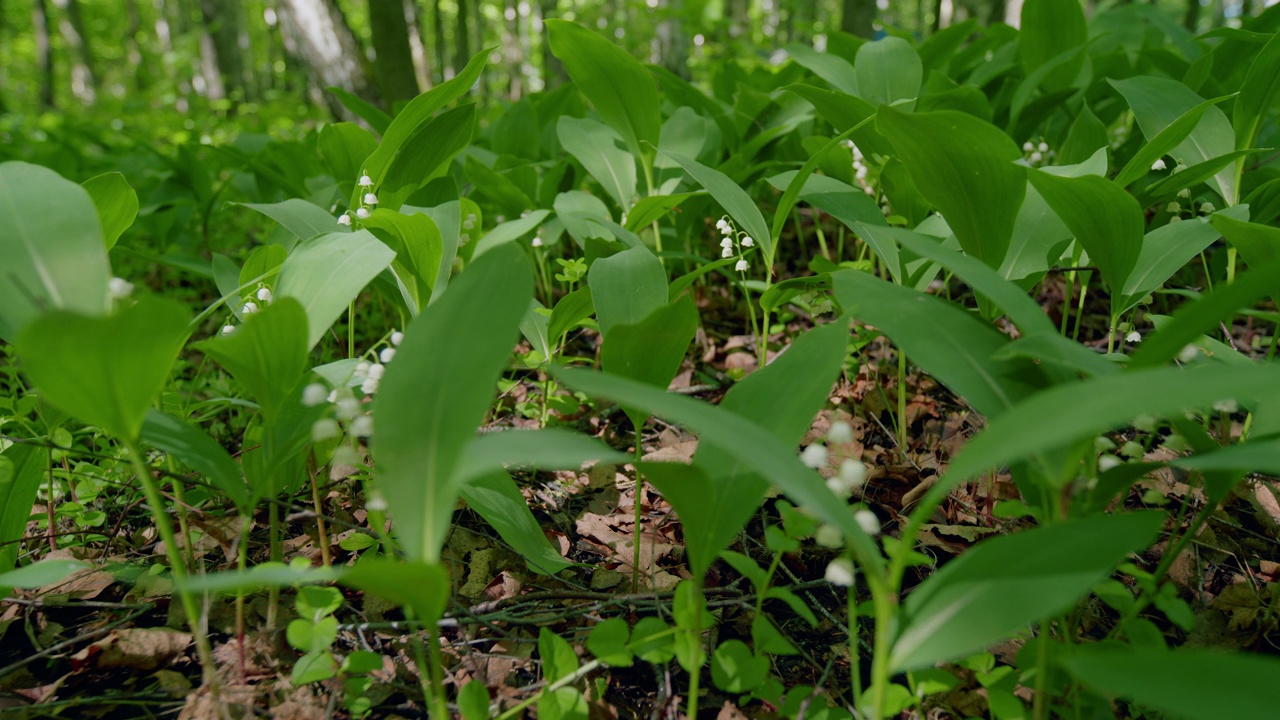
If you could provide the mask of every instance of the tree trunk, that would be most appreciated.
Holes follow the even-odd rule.
[[[296,53],[313,85],[313,92],[329,87],[337,87],[374,103],[378,103],[378,94],[363,60],[360,47],[335,0],[281,0],[278,10],[282,30],[290,40],[286,45],[286,50]],[[322,101],[336,116],[350,119],[351,115],[331,93],[323,93]]]
[[[460,73],[466,65],[470,57],[471,20],[470,16],[471,4],[469,0],[457,0],[457,10],[455,18],[455,26],[453,36],[453,69],[455,74]]]
[[[437,73],[437,81],[444,81],[450,79],[454,74],[448,60],[447,44],[444,18],[441,8],[441,3],[437,0],[429,0],[431,5],[432,25],[434,41],[433,54],[435,58],[435,65]]]
[[[520,34],[520,19],[516,0],[506,0],[504,10],[504,17],[506,21],[503,34],[503,61],[505,65],[505,72],[508,82],[506,90],[506,95],[509,100],[516,101],[524,94],[524,78],[522,70],[522,62],[524,57],[521,51]]]
[[[409,39],[409,29],[403,0],[369,0],[368,4],[372,41],[375,54],[374,66],[381,94],[389,110],[394,110],[395,103],[415,98],[419,91]]]
[[[55,97],[54,93],[55,83],[53,61],[50,40],[48,10],[45,0],[34,0],[32,14],[33,31],[35,43],[36,59],[39,70],[39,97],[40,107],[47,110],[55,108]]]
[[[558,17],[559,13],[558,0],[542,0],[539,8],[542,25],[542,30],[540,42],[541,60],[540,66],[542,75],[543,88],[548,91],[567,82],[567,73],[562,63],[554,55],[551,50],[549,38],[549,30],[546,24],[546,20]]]
[[[682,16],[684,8],[684,0],[663,0],[661,4],[662,18],[656,28],[655,42],[657,51],[657,63],[669,71],[686,80],[691,77],[688,65],[689,39],[682,26]]]
[[[78,0],[53,0],[54,5],[59,9],[59,32],[72,55],[71,78],[72,93],[85,104],[92,104],[96,99],[97,76],[87,34],[85,30]]]
[[[207,47],[211,53],[217,76],[224,91],[223,96],[239,93],[243,99],[249,99],[249,85],[246,81],[244,59],[250,52],[249,40],[245,29],[240,0],[200,0],[200,9],[206,30],[202,35],[201,41],[202,51]],[[206,81],[214,79],[206,72]]]
[[[417,86],[424,90],[432,87],[432,63],[428,56],[425,41],[425,29],[422,24],[423,19],[420,15],[416,0],[407,0],[404,4],[406,12],[406,20],[408,27],[408,35]]]
[[[1183,19],[1183,24],[1185,28],[1193,33],[1195,32],[1201,15],[1201,6],[1199,0],[1187,0],[1187,3]]]
[[[876,0],[843,0],[843,11],[841,21],[841,30],[863,38],[871,39],[874,35],[873,21],[876,11]]]

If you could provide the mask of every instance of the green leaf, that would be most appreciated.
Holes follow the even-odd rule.
[[[1064,164],[1080,163],[1090,158],[1097,150],[1109,148],[1110,140],[1105,125],[1095,116],[1086,102],[1073,120],[1060,152],[1059,161]]]
[[[546,209],[539,209],[530,212],[525,216],[498,225],[478,240],[472,253],[473,260],[494,247],[515,241],[533,231],[541,225],[552,212]]]
[[[1241,150],[1251,148],[1259,135],[1262,124],[1267,115],[1280,101],[1280,33],[1273,33],[1265,45],[1254,58],[1248,69],[1233,111],[1233,122],[1237,149]]]
[[[537,717],[541,720],[589,720],[590,710],[585,698],[577,688],[571,687],[563,687],[554,691],[541,694],[538,700]]]
[[[429,301],[441,265],[443,253],[443,238],[439,228],[429,215],[420,213],[406,214],[380,208],[373,211],[363,223],[365,227],[387,246],[396,252],[396,258],[392,263],[393,270],[407,290],[413,302],[410,310],[416,314]]]
[[[240,270],[238,280],[238,300],[254,300],[256,305],[256,283],[263,283],[269,286],[274,286],[280,268],[288,254],[284,247],[277,245],[263,245],[254,249],[245,260],[245,264]],[[238,303],[240,312],[236,315],[243,320],[243,305]]]
[[[1189,110],[1205,100],[1180,82],[1151,75],[1109,81],[1126,99],[1145,137],[1150,141]],[[1236,149],[1234,132],[1224,113],[1215,106],[1206,110],[1190,135],[1169,153],[1178,161],[1191,166],[1231,152]],[[1224,199],[1228,205],[1235,204],[1237,189],[1232,170],[1224,170],[1210,179],[1210,184]]]
[[[893,285],[865,273],[843,270],[833,274],[836,296],[844,310],[859,320],[880,329],[907,353],[908,357],[984,415],[993,417],[1006,411],[1017,402],[1047,384],[1043,372],[1024,359],[996,360],[991,356],[1009,342],[1006,336],[956,305],[902,286]]]
[[[1165,515],[1149,512],[1078,519],[982,541],[911,591],[903,605],[902,629],[894,641],[890,662],[895,671],[914,670],[979,651],[1022,630],[1033,623],[1070,608],[1130,553],[1143,549],[1155,539]]]
[[[279,562],[266,562],[247,569],[205,574],[197,576],[188,576],[180,586],[190,592],[225,594],[267,588],[296,587],[306,583],[329,582],[341,577],[341,572],[333,567],[314,567],[298,568]]]
[[[4,266],[0,273],[0,338],[12,343],[22,327],[46,310],[61,309],[88,315],[104,315],[109,309],[108,288],[111,272],[98,215],[90,195],[84,188],[45,168],[20,162],[0,163],[0,222],[5,229],[0,235],[0,257],[4,257]]]
[[[1251,266],[1261,266],[1280,256],[1280,229],[1268,225],[1246,222],[1239,218],[1220,212],[1213,215],[1210,220],[1213,226],[1239,253],[1241,258]]]
[[[661,122],[659,113],[660,105],[656,82],[644,67],[628,53],[597,34],[577,24],[557,19],[549,19],[544,22],[548,28],[551,52],[562,62],[577,87],[592,103],[605,123],[619,133],[632,155],[638,158],[652,158],[660,140]]]
[[[816,111],[839,132],[843,132],[860,124],[868,118],[876,116],[876,107],[862,98],[841,92],[822,89],[801,83],[786,86],[786,90],[799,96],[814,106]],[[889,142],[877,132],[872,124],[867,124],[853,134],[854,141],[864,154],[870,156],[875,154],[886,155],[891,154],[893,149]]]
[[[139,209],[137,194],[120,172],[108,172],[85,181],[82,185],[92,198],[98,215],[106,249],[110,250],[116,243],[121,234],[132,225]]]
[[[1072,232],[1111,289],[1113,296],[1119,296],[1134,268],[1142,248],[1144,218],[1142,210],[1133,197],[1116,184],[1102,177],[1090,175],[1077,178],[1060,177],[1038,170],[1028,170],[1028,180]]]
[[[646,662],[656,665],[660,665],[670,661],[674,657],[673,640],[673,632],[662,619],[650,616],[639,619],[633,628],[630,648],[636,655]]]
[[[856,68],[844,58],[836,54],[820,52],[805,45],[793,43],[784,48],[792,60],[807,69],[839,91],[850,96],[861,96],[860,89],[858,84],[859,78]]]
[[[12,588],[29,589],[37,589],[60,581],[75,572],[91,567],[88,563],[79,560],[63,559],[44,559],[23,567],[0,574],[0,597],[5,596]]]
[[[588,272],[588,281],[602,336],[607,337],[615,325],[635,325],[659,308],[668,305],[666,272],[657,257],[647,248],[635,247],[606,258],[601,258],[592,263]]]
[[[1153,163],[1171,152],[1187,138],[1197,127],[1205,113],[1212,107],[1233,96],[1225,95],[1198,103],[1161,130],[1131,158],[1114,180],[1117,185],[1125,187],[1148,174]]]
[[[395,252],[379,241],[368,230],[349,233],[328,233],[300,243],[282,265],[275,293],[276,297],[293,297],[299,301],[306,312],[308,331],[307,350],[314,347],[365,286],[394,260]]]
[[[627,645],[630,632],[625,620],[618,617],[612,617],[593,626],[586,640],[586,647],[597,659],[608,665],[616,667],[629,667],[633,662],[633,655]]]
[[[338,87],[331,86],[324,89],[332,94],[350,111],[355,115],[366,121],[378,134],[385,134],[393,120],[391,116],[371,103],[348,91]]]
[[[19,540],[24,537],[38,492],[46,477],[48,453],[32,443],[17,443],[0,453],[0,573],[12,570],[17,561],[20,548]]]
[[[659,221],[674,209],[690,198],[701,195],[701,193],[676,193],[678,194],[649,196],[639,199],[626,214],[625,225],[631,231],[638,232],[643,228]]]
[[[389,365],[373,405],[379,426],[374,452],[378,483],[385,492],[405,550],[410,558],[436,562],[448,531],[459,484],[456,472],[464,447],[486,415],[498,379],[511,353],[533,289],[532,270],[519,247],[508,245],[494,249],[470,265],[437,301],[409,324],[395,362]]]
[[[1022,6],[1018,50],[1024,72],[1029,75],[1046,63],[1073,49],[1085,45],[1088,38],[1085,16],[1081,4],[1076,0],[1037,0]],[[1080,56],[1054,70],[1046,79],[1043,84],[1047,92],[1066,88],[1077,78],[1085,58]]]
[[[751,236],[760,248],[770,273],[775,250],[772,241],[772,235],[759,208],[751,197],[736,183],[721,171],[706,166],[691,158],[664,151],[664,155],[675,161],[716,200],[741,229]]]
[[[561,337],[595,312],[590,286],[583,286],[567,294],[558,301],[552,311],[548,325],[548,337],[555,343],[559,343]]]
[[[465,175],[479,195],[490,200],[501,210],[511,214],[520,214],[534,206],[534,202],[522,188],[504,174],[488,166],[472,155],[468,155],[464,161]]]
[[[875,41],[866,43],[858,49],[854,66],[857,85],[857,95],[875,105],[887,105],[903,99],[913,100],[919,95],[923,74],[923,66],[919,55],[909,42],[897,37],[887,36]],[[910,110],[910,103],[905,107]]]
[[[712,658],[711,668],[712,680],[718,688],[730,693],[742,693],[749,692],[759,686],[768,675],[770,663],[767,657],[755,656],[747,645],[740,640],[727,640],[718,646]]]
[[[238,465],[226,450],[200,429],[178,418],[152,408],[147,414],[141,430],[141,439],[149,445],[173,456],[182,463],[204,476],[217,488],[227,495],[242,513],[249,512],[249,495]]]
[[[545,575],[552,575],[572,565],[552,545],[543,533],[541,525],[532,514],[523,495],[508,473],[500,469],[479,474],[471,473],[459,486],[460,495],[513,549],[524,557],[533,571]],[[572,466],[575,470],[580,463]]]
[[[319,132],[317,147],[329,171],[337,183],[341,193],[349,198],[354,191],[355,185],[361,173],[365,159],[378,147],[378,141],[369,131],[352,122],[326,124]]]
[[[462,686],[457,698],[458,706],[464,720],[490,720],[490,695],[483,681],[472,679]]]
[[[188,309],[178,302],[154,298],[145,298],[110,317],[90,317],[60,310],[44,314],[21,331],[15,345],[25,373],[46,401],[80,421],[131,442],[136,441],[148,410],[169,379],[169,372],[190,331]]]
[[[1136,306],[1145,295],[1154,291],[1219,238],[1221,233],[1216,226],[1202,220],[1171,223],[1156,229],[1145,236],[1132,273],[1127,280],[1123,291],[1117,301],[1116,312],[1123,313]],[[1215,215],[1243,217],[1247,214],[1245,207],[1235,206],[1221,211]]]
[[[254,210],[276,221],[299,240],[307,240],[318,235],[332,233],[347,233],[347,229],[337,223],[337,219],[323,208],[304,200],[293,198],[280,202],[267,204],[233,203]]]
[[[674,302],[658,308],[635,324],[613,324],[605,334],[601,350],[601,367],[607,372],[665,389],[678,371],[698,327],[699,317],[692,299],[686,295]],[[623,409],[637,429],[642,427],[648,415],[641,410],[623,405]]]
[[[308,336],[308,320],[302,305],[294,297],[281,297],[263,309],[248,316],[245,322],[230,335],[220,335],[192,346],[213,359],[226,369],[257,402],[269,423],[278,418],[283,405],[297,389],[298,382],[307,368]]]
[[[1191,720],[1218,720],[1225,717],[1242,720],[1265,720],[1275,717],[1274,683],[1276,677],[1280,677],[1280,662],[1274,658],[1250,653],[1231,653],[1202,649],[1144,649],[1080,645],[1072,655],[1059,661],[1074,675],[1084,683],[1106,694],[1128,698],[1146,707]]]
[[[1004,259],[1026,188],[1024,172],[1012,163],[1022,157],[1020,150],[1007,135],[988,123],[966,114],[954,111],[908,114],[883,106],[877,113],[877,130],[892,142],[920,193],[942,213],[966,252],[993,267],[999,267]]]
[[[579,664],[578,659],[572,647],[568,642],[544,626],[539,631],[538,647],[541,660],[543,678],[548,683],[552,683],[577,671]]]
[[[473,478],[506,468],[516,468],[550,470],[575,470],[589,462],[625,463],[630,457],[610,448],[594,438],[563,428],[545,428],[537,430],[511,430],[485,433],[476,437],[467,444],[459,460],[456,472],[461,482],[468,482]]]
[[[379,556],[366,555],[337,578],[341,584],[360,589],[413,611],[416,620],[426,625],[434,625],[443,614],[452,588],[448,572],[442,565],[425,563],[412,560],[405,561]]]
[[[622,139],[609,127],[593,120],[562,116],[557,123],[557,135],[564,150],[573,155],[615,201],[620,208],[628,208],[636,191],[636,171],[635,158],[627,151],[616,145]]]
[[[442,113],[437,117],[421,124],[387,160],[385,167],[380,168],[375,164],[382,159],[380,153],[391,137],[390,129],[378,149],[366,162],[366,169],[374,183],[373,189],[379,200],[379,208],[396,211],[418,190],[427,184],[430,180],[446,171],[449,163],[470,143],[475,123],[475,104],[468,104]],[[355,187],[351,207],[357,207],[360,193],[367,192],[367,188]],[[404,117],[408,111],[407,107],[397,118]]]

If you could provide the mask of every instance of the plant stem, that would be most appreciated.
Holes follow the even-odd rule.
[[[1047,677],[1049,669],[1050,643],[1049,620],[1041,623],[1037,649],[1036,672],[1033,706],[1033,719],[1038,720],[1045,720],[1047,716]]]
[[[905,350],[899,345],[897,356],[897,380],[898,384],[897,405],[898,414],[897,433],[898,449],[903,458],[906,458],[907,441],[906,434],[907,430],[906,413],[906,390],[905,386],[906,364]]]
[[[641,555],[640,550],[642,530],[642,513],[643,477],[639,465],[643,454],[642,447],[642,436],[643,424],[635,430],[635,479],[633,529],[633,567],[631,592],[636,595],[639,591],[639,572]]]
[[[196,598],[184,587],[187,574],[184,561],[178,549],[172,525],[161,496],[136,444],[131,441],[122,441],[138,477],[165,550],[189,627],[192,632],[203,671],[203,683],[212,688],[216,687],[217,675],[210,644],[202,625]]]
[[[583,665],[576,671],[547,685],[539,692],[498,716],[496,720],[510,720],[521,716],[522,711],[534,704],[545,694],[555,692],[574,683],[600,668],[603,664],[600,660],[596,659]]]
[[[850,585],[847,589],[846,597],[847,615],[847,628],[849,635],[849,645],[851,669],[851,688],[853,695],[853,707],[858,710],[863,692],[861,673],[861,663],[859,629],[855,585]]]

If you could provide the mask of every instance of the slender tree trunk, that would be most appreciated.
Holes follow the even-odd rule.
[[[433,47],[433,54],[435,58],[435,65],[438,73],[437,80],[442,81],[450,79],[455,73],[450,63],[445,28],[445,22],[440,2],[436,0],[428,0],[431,6],[432,28],[434,40]]]
[[[684,0],[663,0],[661,5],[663,16],[656,28],[655,41],[657,52],[657,63],[677,76],[687,79],[691,78],[688,64],[689,38],[682,25],[682,15],[684,8]]]
[[[42,109],[48,110],[55,108],[55,97],[54,93],[55,83],[53,60],[50,39],[48,10],[45,0],[34,0],[32,14],[33,33],[35,42],[36,59],[39,70],[39,102]]]
[[[59,11],[59,31],[72,56],[71,88],[74,95],[86,104],[92,104],[96,99],[97,75],[78,0],[52,0]]]
[[[522,96],[524,89],[524,80],[521,66],[523,59],[520,44],[520,19],[516,0],[505,0],[504,17],[505,21],[502,46],[503,50],[503,61],[506,68],[505,72],[508,82],[506,90],[506,97],[513,101],[517,100]]]
[[[223,95],[238,93],[246,100],[249,96],[249,85],[246,81],[244,59],[250,52],[249,40],[245,28],[240,0],[200,0],[200,9],[206,31],[202,34],[202,51],[206,46],[210,49],[214,66],[224,91]],[[213,78],[206,77],[207,82]]]
[[[335,0],[281,0],[278,10],[283,32],[292,40],[285,48],[292,46],[312,82],[313,92],[328,87],[337,87],[376,104],[379,98],[362,57],[361,49]],[[337,117],[350,118],[350,114],[331,93],[323,93],[322,101]]]
[[[567,79],[567,72],[561,62],[554,55],[551,50],[549,38],[549,31],[546,24],[546,20],[559,17],[559,5],[558,0],[541,0],[539,7],[540,17],[542,21],[542,29],[540,41],[541,67],[543,87],[548,90],[563,84]]]
[[[841,30],[863,38],[872,38],[874,34],[873,22],[876,10],[876,0],[843,0],[843,11],[841,21]]]
[[[404,4],[406,12],[406,20],[408,27],[408,37],[410,45],[417,87],[424,90],[432,87],[432,63],[428,55],[425,40],[425,30],[422,25],[423,19],[420,15],[416,0],[407,0]]]
[[[457,12],[455,18],[455,24],[453,36],[453,65],[454,73],[460,73],[467,63],[471,55],[470,43],[471,31],[471,20],[470,16],[471,4],[468,0],[457,0]]]
[[[409,39],[409,29],[403,0],[369,0],[368,4],[372,41],[375,54],[374,66],[380,91],[388,109],[393,109],[396,102],[406,101],[416,97],[419,91]]]

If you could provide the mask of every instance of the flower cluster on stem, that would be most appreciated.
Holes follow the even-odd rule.
[[[342,214],[337,221],[340,225],[351,227],[353,222],[352,215],[357,220],[366,220],[380,201],[373,191],[374,182],[368,174],[363,172],[357,183],[361,191],[361,196],[358,205],[353,212],[349,211]]]

